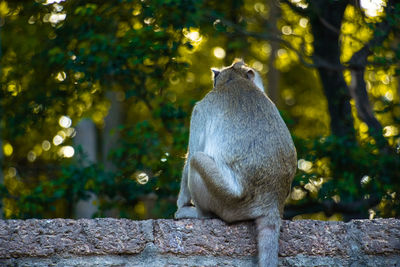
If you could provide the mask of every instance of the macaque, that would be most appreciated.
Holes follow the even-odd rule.
[[[296,150],[288,129],[274,104],[265,94],[261,79],[257,72],[246,65],[243,61],[239,60],[221,70],[212,69],[214,82],[214,88],[200,101],[196,103],[191,116],[188,153],[182,176],[181,185],[177,203],[178,209],[175,215],[175,219],[190,218],[219,218],[229,223],[246,220],[255,220],[258,234],[259,266],[278,266],[278,242],[284,203],[290,191],[291,183],[296,172],[297,160]]]

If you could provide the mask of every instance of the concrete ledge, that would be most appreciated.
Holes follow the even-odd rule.
[[[41,220],[0,220],[0,266],[175,266],[256,266],[255,228],[253,222],[246,222],[228,225],[219,220],[154,220],[138,221],[104,218],[106,219],[78,220],[63,219]],[[305,220],[297,221],[284,221],[281,231],[280,244],[280,266],[400,266],[400,220],[392,219],[380,219],[378,220],[356,220],[348,223]]]

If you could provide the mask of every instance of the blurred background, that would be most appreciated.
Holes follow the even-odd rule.
[[[217,1],[179,0],[119,0],[109,1],[47,0],[25,1],[3,0],[0,4],[0,199],[3,218],[68,218],[119,217],[136,219],[157,218],[172,218],[175,211],[181,173],[187,146],[191,109],[212,87],[210,68],[230,65],[234,58],[240,57],[261,74],[269,97],[276,103],[293,136],[298,154],[298,168],[285,211],[285,219],[349,220],[356,218],[400,217],[400,65],[400,5],[394,0],[280,0],[221,0]]]

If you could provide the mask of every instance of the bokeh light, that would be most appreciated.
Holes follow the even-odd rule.
[[[42,147],[44,151],[46,151],[50,150],[51,146],[51,144],[48,140],[44,140],[42,143]]]
[[[36,160],[36,156],[37,157],[35,152],[33,151],[29,151],[27,155],[27,158],[29,162],[33,162]]]
[[[384,1],[382,0],[361,0],[360,3],[361,7],[365,10],[365,14],[370,17],[374,17],[376,16],[383,11],[383,6],[386,5]]]
[[[66,158],[70,158],[74,156],[75,152],[74,148],[71,146],[64,146],[60,148],[59,152],[60,156],[62,156]]]
[[[13,152],[13,148],[11,144],[9,143],[5,143],[3,146],[3,151],[5,156],[11,156]]]
[[[225,58],[226,54],[226,53],[224,49],[220,47],[216,47],[213,49],[213,53],[216,58],[221,59]]]
[[[53,140],[53,144],[57,146],[61,144],[62,142],[63,144],[64,138],[62,136],[58,135],[57,135],[55,136],[54,136]]]
[[[149,180],[149,176],[144,172],[135,172],[132,178],[136,180],[139,184],[146,184]]]
[[[72,122],[72,120],[67,116],[61,116],[59,120],[59,125],[64,128],[69,128],[71,126]]]

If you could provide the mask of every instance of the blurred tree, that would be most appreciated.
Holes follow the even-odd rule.
[[[278,51],[280,47],[278,42],[271,42],[270,46],[271,46],[269,59],[268,60],[268,69],[267,78],[268,84],[267,89],[267,93],[271,100],[278,105],[280,104],[279,83],[279,72],[275,66],[276,56]],[[271,32],[276,31],[277,23],[280,16],[280,7],[276,1],[270,0],[269,3],[270,10],[269,14],[268,23],[266,22],[267,27],[265,27],[267,32]]]
[[[191,1],[154,1],[150,4],[144,2],[128,1],[111,2],[95,1],[84,3],[77,1],[37,1],[33,3],[29,1],[3,1],[1,7],[4,24],[2,34],[7,41],[2,43],[3,65],[1,106],[4,111],[2,118],[4,125],[3,137],[14,150],[6,160],[5,168],[13,168],[22,174],[22,181],[16,181],[16,176],[8,177],[6,213],[7,217],[45,217],[55,213],[47,207],[64,206],[63,201],[74,202],[87,195],[86,191],[92,191],[112,198],[119,192],[129,208],[139,203],[138,196],[146,193],[134,175],[137,171],[158,173],[159,184],[168,183],[173,179],[177,185],[177,175],[162,174],[155,162],[160,162],[168,151],[175,152],[171,147],[176,141],[171,138],[177,121],[174,116],[183,116],[177,105],[173,105],[168,99],[165,88],[170,75],[177,74],[186,64],[177,60],[178,48],[188,43],[182,32],[182,28],[191,26],[195,18],[196,4]],[[124,126],[113,131],[121,131],[121,136],[138,122],[145,123],[161,139],[142,150],[140,156],[151,160],[129,162],[130,168],[116,170],[112,175],[104,171],[101,165],[86,166],[77,154],[70,162],[60,159],[72,157],[75,152],[71,146],[64,146],[74,134],[74,129],[69,125],[65,127],[56,119],[65,116],[75,121],[84,116],[90,116],[101,129],[109,105],[105,96],[107,91],[117,91],[118,101],[125,101],[126,107],[134,107],[132,114],[138,113],[138,107],[144,104],[145,110],[140,119],[126,120]],[[127,150],[117,150],[114,154],[117,159],[114,164],[117,168],[127,165],[131,153],[138,157],[136,147],[123,147]],[[100,203],[100,208],[109,209],[113,204],[123,207],[123,203]],[[72,216],[71,209],[56,209],[62,216]],[[151,137],[144,133],[138,139],[144,143]],[[154,191],[157,183],[149,183],[147,191]],[[61,173],[51,165],[65,165]],[[171,188],[156,186],[164,190],[172,196]],[[154,146],[163,146],[155,150],[158,154],[151,154]],[[31,137],[28,143],[24,138],[28,133]],[[30,151],[31,145],[38,149]],[[136,213],[140,217],[140,207]],[[177,172],[180,168],[171,168]],[[31,202],[27,207],[27,198]],[[117,179],[124,179],[123,184]],[[30,33],[24,36],[21,32]],[[101,184],[105,179],[107,183]]]
[[[95,216],[106,216],[110,211],[119,211],[115,216],[134,218],[171,217],[175,209],[175,201],[187,143],[190,112],[196,100],[200,99],[212,86],[209,67],[229,65],[234,57],[242,57],[266,79],[267,91],[278,105],[294,136],[299,157],[299,171],[295,179],[286,216],[321,216],[344,219],[378,216],[399,216],[400,210],[400,159],[396,150],[400,144],[399,128],[400,116],[398,81],[395,75],[399,73],[399,5],[391,1],[381,2],[372,16],[356,1],[275,1],[244,0],[210,1],[174,0],[138,1],[129,0],[109,1],[81,1],[25,0],[21,1],[1,1],[0,6],[1,69],[0,106],[0,130],[3,152],[4,185],[1,190],[6,217],[73,217],[75,204],[94,195],[98,196],[99,207]],[[96,145],[99,162],[87,165],[87,151],[71,144],[79,127],[76,123],[85,117],[91,118],[99,132],[104,133]]]
[[[98,162],[97,157],[97,134],[96,127],[93,121],[89,118],[82,118],[76,126],[75,131],[76,133],[74,138],[74,142],[75,146],[82,149],[82,152],[85,156],[84,160],[81,164],[86,167]],[[91,218],[98,210],[98,198],[90,191],[88,198],[79,200],[74,207],[74,216],[77,218]]]
[[[341,64],[341,43],[339,39],[341,36],[341,30],[344,19],[346,7],[352,4],[348,1],[312,1],[307,2],[306,7],[301,7],[289,1],[282,1],[287,4],[296,12],[306,17],[310,20],[312,32],[314,37],[314,52],[312,56],[313,61],[319,72],[323,86],[325,94],[328,100],[328,106],[331,118],[331,125],[332,133],[337,136],[344,136],[354,139],[355,135],[351,114],[350,99],[350,95],[355,101],[358,115],[360,119],[366,123],[370,130],[372,135],[376,138],[380,147],[387,145],[386,141],[382,135],[383,133],[381,124],[375,117],[368,98],[364,76],[366,66],[374,63],[368,62],[367,57],[372,54],[372,50],[383,43],[388,38],[390,31],[398,31],[398,9],[396,9],[394,1],[387,1],[386,15],[381,22],[374,24],[369,24],[373,31],[373,37],[365,44],[362,40],[363,45],[361,49],[354,53],[349,61]],[[345,65],[352,71],[352,83],[349,87],[345,81],[343,72]],[[359,23],[367,23],[364,16],[360,16]]]
[[[228,16],[209,11],[210,17],[217,23],[221,23],[220,28],[230,34],[235,34],[242,37],[279,42],[284,48],[277,51],[278,56],[277,65],[281,72],[293,72],[290,83],[288,75],[284,73],[283,86],[289,88],[281,91],[286,103],[293,106],[293,98],[297,102],[291,115],[301,119],[317,113],[310,102],[314,99],[320,101],[316,94],[309,94],[303,107],[299,96],[293,97],[294,84],[304,80],[304,76],[308,76],[313,81],[320,80],[327,102],[327,107],[329,112],[331,136],[309,141],[298,139],[297,144],[299,152],[299,173],[296,177],[292,200],[297,200],[297,205],[289,206],[287,216],[292,217],[297,214],[322,211],[329,216],[336,212],[344,213],[344,219],[363,217],[380,210],[380,215],[398,212],[399,199],[397,178],[399,175],[398,170],[400,166],[398,154],[389,147],[398,146],[398,126],[399,119],[398,104],[393,104],[393,92],[382,87],[382,93],[389,96],[389,100],[375,99],[375,106],[381,106],[373,113],[366,88],[371,85],[372,72],[385,73],[399,72],[399,48],[395,36],[399,29],[400,6],[392,1],[374,3],[378,6],[369,6],[366,12],[376,12],[369,17],[362,12],[358,1],[283,1],[283,14],[280,21],[281,33],[274,31],[265,32],[253,26],[256,17],[243,13],[242,25],[230,20]],[[294,133],[301,131],[304,137],[319,136],[311,133],[309,129],[317,129],[312,123],[308,129],[303,121],[294,128]],[[297,61],[308,67],[315,68],[318,72],[318,78],[304,73],[300,66],[293,65]],[[316,91],[316,83],[311,82],[306,92]],[[384,131],[375,114],[388,124]],[[364,70],[368,67],[370,71],[365,82]],[[381,153],[376,153],[376,148],[380,149]],[[358,118],[353,114],[357,110]],[[368,4],[366,0],[360,3]],[[389,81],[391,76],[385,76]],[[374,96],[378,94],[371,90]],[[398,211],[392,211],[395,206]]]
[[[4,186],[4,179],[3,168],[2,164],[4,159],[2,158],[4,157],[3,154],[3,148],[2,141],[0,138],[0,186]],[[3,214],[2,209],[0,209],[1,213],[0,211],[0,219],[3,219]],[[0,207],[2,207],[2,202],[0,199]]]
[[[399,191],[396,184],[397,170],[389,175],[388,168],[399,168],[398,155],[390,150],[388,142],[384,137],[383,128],[375,116],[368,97],[367,84],[364,79],[366,66],[372,66],[376,69],[382,68],[386,69],[396,65],[399,72],[399,48],[394,48],[398,51],[396,57],[391,56],[378,59],[379,55],[390,53],[393,48],[382,43],[386,40],[391,41],[390,33],[399,33],[400,6],[391,0],[379,4],[387,6],[379,22],[367,19],[360,11],[360,2],[342,1],[306,1],[295,4],[289,1],[283,1],[294,11],[309,20],[314,41],[313,46],[314,50],[311,56],[313,62],[318,71],[328,103],[328,109],[330,114],[332,134],[340,139],[333,138],[327,142],[333,144],[337,142],[340,146],[333,151],[327,150],[326,144],[319,149],[317,144],[313,147],[323,151],[322,157],[328,157],[331,162],[331,174],[336,181],[329,181],[320,192],[324,199],[321,206],[314,202],[303,205],[314,210],[324,210],[327,215],[337,211],[343,213],[346,220],[353,218],[366,216],[366,210],[375,206],[388,197],[396,207],[399,202],[399,197],[387,188],[383,190],[377,188],[386,183],[394,185],[394,192]],[[341,40],[345,34],[344,32],[350,20],[353,24],[365,25],[369,28],[371,33],[369,39],[350,36],[353,40],[361,44],[361,48],[356,51],[349,47],[353,52],[348,62],[343,60],[345,45]],[[383,152],[375,158],[377,153],[363,145],[357,146],[354,141],[356,137],[350,101],[353,97],[358,117],[369,131],[371,137],[375,139],[369,141],[377,146]],[[364,163],[373,164],[380,170],[372,176],[376,181],[366,189],[366,184],[370,183],[371,171]],[[349,192],[336,194],[341,188],[341,182],[347,183]],[[346,83],[345,79],[346,69],[351,70],[351,84]],[[314,180],[322,173],[310,171]],[[356,16],[350,18],[345,16],[346,10]],[[362,157],[369,158],[364,162],[352,156]],[[325,200],[330,194],[337,197],[330,200]],[[354,179],[358,176],[363,177],[360,181]],[[323,181],[317,182],[319,188]],[[367,60],[370,55],[376,56]]]

